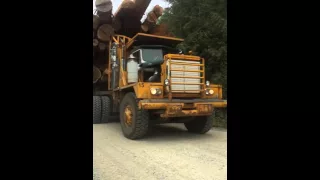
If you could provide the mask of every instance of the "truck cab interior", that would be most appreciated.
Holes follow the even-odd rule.
[[[138,71],[139,73],[143,73],[143,82],[160,82],[161,80],[160,73],[161,75],[161,67],[160,67],[164,60],[164,55],[169,54],[167,53],[171,53],[175,54],[180,52],[176,49],[171,47],[160,45],[142,45],[140,46],[135,46],[131,52],[128,58],[128,60],[133,60],[137,62],[138,64]]]

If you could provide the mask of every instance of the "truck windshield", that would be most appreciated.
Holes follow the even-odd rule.
[[[153,62],[162,61],[163,59],[163,53],[162,49],[142,49],[142,60],[148,62]]]

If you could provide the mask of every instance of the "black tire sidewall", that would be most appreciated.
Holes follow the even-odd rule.
[[[123,132],[126,137],[128,137],[135,133],[136,124],[137,114],[137,103],[135,99],[131,93],[127,93],[120,104],[120,121],[122,129]],[[129,126],[126,125],[124,117],[125,115],[124,111],[127,105],[131,105],[130,106],[132,109],[132,124],[133,125]]]
[[[109,96],[101,96],[101,110],[102,108],[101,116],[101,120],[102,122],[106,122],[106,123],[108,122],[111,115],[112,106],[111,99]]]
[[[208,132],[212,128],[215,115],[214,111],[211,116],[201,116],[197,117],[193,120],[189,122],[183,124],[185,125],[185,126],[188,130],[190,132],[203,134]]]
[[[101,98],[98,96],[93,96],[93,124],[97,124],[101,123]]]

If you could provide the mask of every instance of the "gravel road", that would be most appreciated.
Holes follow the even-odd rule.
[[[186,180],[227,180],[227,132],[223,129],[216,129],[210,130],[206,135],[197,135],[188,133],[182,124],[172,124],[158,125],[153,128],[153,133],[145,138],[140,140],[128,140],[122,135],[121,128],[119,123],[113,123],[93,125],[93,180]]]

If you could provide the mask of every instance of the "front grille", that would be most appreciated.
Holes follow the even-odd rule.
[[[171,92],[175,93],[179,92],[180,93],[200,93],[201,91],[201,87],[204,83],[205,82],[201,82],[203,78],[202,73],[203,75],[203,64],[200,63],[200,61],[178,60],[172,59],[170,60],[169,61],[170,67],[171,91]]]

